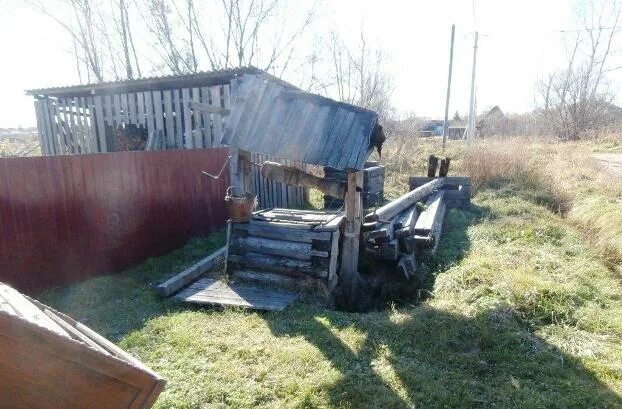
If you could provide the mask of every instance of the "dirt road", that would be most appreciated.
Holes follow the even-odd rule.
[[[611,173],[618,176],[622,177],[622,153],[601,153],[597,154],[594,154],[594,158],[606,169]]]

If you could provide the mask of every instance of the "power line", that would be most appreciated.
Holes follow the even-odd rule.
[[[518,36],[536,36],[543,35],[560,34],[564,34],[596,31],[603,30],[611,30],[615,33],[622,31],[622,27],[616,26],[612,27],[597,27],[593,28],[573,29],[566,29],[545,31],[533,32],[526,31],[520,30],[502,32],[504,31],[496,32],[480,33],[479,36],[482,37],[511,36],[513,35]],[[470,31],[462,33],[459,38],[463,39],[473,35],[475,31]]]

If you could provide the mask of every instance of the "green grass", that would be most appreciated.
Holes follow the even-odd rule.
[[[233,309],[197,308],[156,297],[151,286],[223,243],[222,235],[192,241],[185,248],[114,276],[95,279],[44,294],[41,300],[84,322],[136,356],[168,380],[167,387],[156,404],[156,408],[261,407],[419,408],[476,407],[548,408],[622,408],[622,287],[618,278],[583,241],[581,233],[537,200],[537,195],[513,186],[481,190],[468,211],[452,210],[448,215],[445,235],[437,258],[427,265],[429,297],[419,304],[407,301],[367,314],[331,311],[303,303],[282,313],[262,313]]]

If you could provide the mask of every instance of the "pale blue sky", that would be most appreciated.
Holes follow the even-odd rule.
[[[363,27],[371,42],[386,51],[391,59],[385,68],[393,75],[395,88],[393,103],[399,111],[432,117],[442,117],[446,87],[450,25],[456,24],[456,45],[454,61],[454,75],[450,111],[467,112],[472,53],[472,32],[475,26],[481,33],[478,58],[477,93],[478,110],[497,104],[506,112],[522,112],[534,108],[534,83],[546,72],[564,65],[565,53],[564,34],[554,32],[573,28],[572,0],[477,0],[474,19],[471,0],[424,1],[420,0],[325,0],[316,29],[336,29],[342,36],[355,38]],[[32,101],[22,93],[25,89],[78,83],[68,35],[55,22],[22,6],[20,0],[0,0],[0,79],[0,127],[29,126],[35,123]],[[613,87],[617,87],[620,75],[616,72],[612,78]]]

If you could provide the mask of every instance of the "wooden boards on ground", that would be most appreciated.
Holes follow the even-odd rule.
[[[214,265],[224,259],[226,252],[226,246],[225,246],[184,270],[156,287],[156,290],[160,296],[167,297],[178,291],[192,282],[209,270],[214,267]]]
[[[137,360],[89,328],[54,310],[17,292],[4,284],[0,284],[0,408],[15,408],[114,409],[118,408],[139,409],[150,408],[165,385],[164,379]]]
[[[264,310],[281,311],[297,299],[298,295],[294,292],[280,291],[239,283],[227,283],[221,280],[206,278],[202,278],[181,291],[176,297],[183,301],[202,304],[215,305],[236,306]]]

